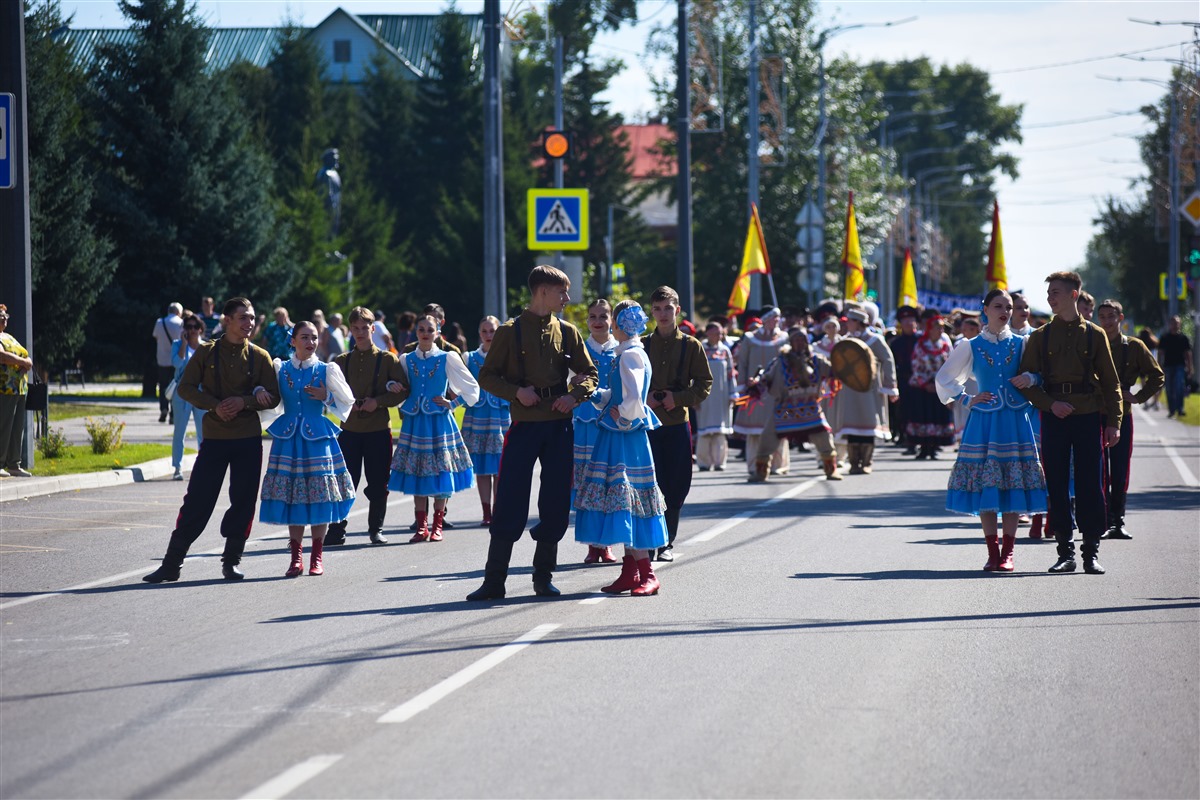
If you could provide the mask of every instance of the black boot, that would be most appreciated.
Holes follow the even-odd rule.
[[[160,567],[153,572],[143,577],[143,581],[154,584],[177,581],[180,577],[181,567],[188,550],[188,544],[178,532],[173,532],[169,541],[167,550]]]
[[[664,547],[659,548],[650,554],[652,559],[656,559],[661,562],[674,562],[673,543],[677,537],[681,509],[676,509],[666,508],[664,513],[665,523],[668,534],[668,544]]]
[[[331,523],[328,527],[324,542],[324,546],[339,545],[345,544],[346,538],[347,520],[341,520],[343,521]]]
[[[386,494],[381,498],[372,498],[369,503],[368,514],[368,529],[372,544],[387,544],[387,540],[382,533],[385,519],[387,504],[387,498]]]
[[[533,582],[535,594],[542,597],[559,597],[561,593],[551,582],[553,572],[557,566],[557,550],[558,542],[554,540],[538,540],[536,546],[533,562]]]
[[[495,536],[491,536],[489,546],[484,581],[481,587],[467,596],[467,601],[482,601],[500,599],[505,598],[505,583],[507,576],[509,564],[514,542]]]
[[[222,557],[222,571],[224,579],[230,581],[239,581],[244,579],[245,575],[238,567],[243,554],[246,540],[243,536],[226,537],[224,551]]]

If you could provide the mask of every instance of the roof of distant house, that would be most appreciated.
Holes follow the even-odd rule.
[[[669,125],[662,124],[648,124],[644,125],[623,125],[618,129],[628,137],[632,162],[631,177],[636,180],[674,176],[677,172],[677,163],[676,159],[663,153],[663,143],[675,142],[675,134]]]

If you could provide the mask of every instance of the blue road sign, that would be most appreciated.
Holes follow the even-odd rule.
[[[14,156],[12,144],[12,131],[14,127],[13,110],[15,103],[14,95],[10,93],[0,93],[0,188],[11,189],[14,185]]]
[[[527,244],[530,250],[583,250],[589,248],[588,211],[588,189],[530,189],[527,193]]]

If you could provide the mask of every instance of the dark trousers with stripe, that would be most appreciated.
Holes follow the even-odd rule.
[[[664,425],[647,433],[655,469],[656,481],[664,497],[666,509],[665,517],[669,540],[672,545],[677,535],[680,512],[689,493],[692,481],[692,447],[690,427],[686,424]]]
[[[1120,431],[1120,438],[1117,444],[1105,450],[1104,465],[1104,486],[1107,493],[1108,505],[1108,526],[1122,525],[1125,514],[1127,493],[1130,475],[1130,466],[1134,432],[1131,413],[1124,415]]]
[[[368,499],[368,531],[377,531],[383,528],[386,512],[393,442],[390,430],[384,429],[379,431],[359,432],[342,430],[337,439],[356,491],[365,471],[366,487],[362,494]],[[344,533],[346,526],[346,519],[334,525]]]
[[[1041,412],[1042,458],[1049,500],[1049,522],[1056,535],[1059,557],[1072,557],[1075,552],[1069,490],[1070,473],[1073,457],[1075,492],[1075,516],[1083,539],[1082,552],[1086,558],[1098,554],[1100,538],[1107,526],[1105,495],[1102,476],[1104,455],[1102,438],[1103,432],[1100,413],[1076,414],[1061,419],[1049,412]]]
[[[225,542],[222,563],[237,565],[240,561],[252,526],[262,470],[263,447],[261,438],[218,439],[206,437],[200,447],[164,561],[164,565],[177,566],[181,564],[190,546],[201,534],[211,519],[227,471],[229,475],[228,495],[231,504],[222,519],[220,530]]]
[[[574,439],[571,419],[547,421],[513,421],[506,435],[497,480],[495,505],[489,530],[493,537],[514,543],[520,539],[528,523],[534,464],[540,462],[541,468],[538,501],[538,522],[529,532],[535,541],[559,542],[565,535],[569,522],[573,467]]]

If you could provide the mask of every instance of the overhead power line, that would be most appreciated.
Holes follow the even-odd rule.
[[[1108,114],[1070,120],[1064,120],[1052,122],[1029,124],[1022,126],[1026,130],[1030,129],[1047,128],[1087,123],[1107,120],[1119,117],[1137,115],[1142,113],[1141,109],[1135,110],[1113,112],[1109,112]]]
[[[1117,58],[1121,58],[1132,55],[1163,50],[1190,44],[1190,40],[1183,42],[1138,50],[1091,57],[1076,60],[1002,70],[992,70],[991,74],[996,75],[1011,74],[1070,66]]]

